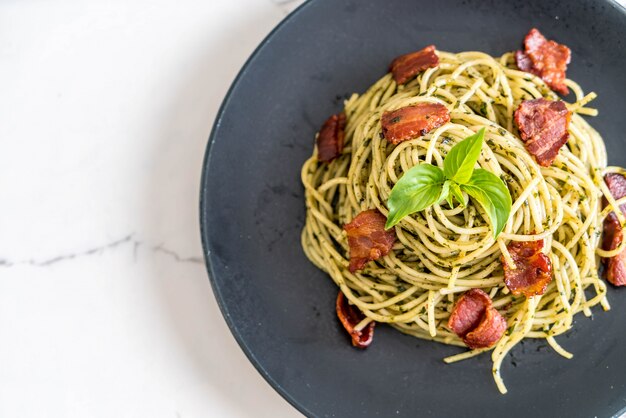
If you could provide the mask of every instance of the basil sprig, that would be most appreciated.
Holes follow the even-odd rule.
[[[444,160],[444,169],[425,163],[414,166],[403,175],[394,186],[387,202],[389,213],[385,227],[387,229],[391,228],[407,215],[424,210],[433,204],[445,199],[452,208],[454,200],[463,205],[468,205],[462,191],[483,207],[490,221],[495,238],[502,231],[509,217],[512,203],[509,190],[501,179],[489,171],[475,167],[480,154],[484,138],[484,127],[475,134],[468,137],[450,149]]]

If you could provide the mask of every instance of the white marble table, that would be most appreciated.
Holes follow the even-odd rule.
[[[219,312],[203,265],[198,225],[198,192],[202,158],[214,116],[237,71],[262,38],[298,3],[263,0],[211,1],[121,0],[99,1],[61,0],[54,2],[1,2],[0,10],[0,417],[107,417],[292,417],[301,416],[265,382],[241,352]]]
[[[6,1],[0,4],[0,396],[0,417],[294,417],[301,416],[260,377],[234,341],[217,307],[204,268],[198,228],[198,196],[201,161],[214,116],[235,74],[256,45],[301,0],[135,0],[30,2]]]

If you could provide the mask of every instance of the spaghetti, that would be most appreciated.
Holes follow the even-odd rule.
[[[366,316],[355,328],[364,329],[372,321],[387,323],[406,334],[451,345],[465,346],[460,338],[446,326],[455,303],[463,293],[473,288],[484,290],[507,321],[507,331],[494,347],[467,351],[444,359],[448,363],[466,359],[490,350],[493,363],[493,376],[500,392],[507,393],[500,373],[501,364],[507,353],[524,338],[543,338],[558,353],[569,359],[573,356],[554,339],[571,328],[574,315],[580,312],[590,317],[592,307],[599,304],[607,311],[606,285],[598,276],[599,256],[611,256],[621,252],[625,244],[609,252],[598,249],[604,217],[620,203],[612,198],[603,181],[604,173],[620,169],[607,167],[605,147],[601,137],[580,115],[595,116],[597,111],[586,106],[596,94],[584,94],[575,81],[564,81],[576,96],[576,102],[566,105],[572,115],[569,140],[550,167],[540,167],[525,148],[514,126],[514,113],[521,101],[544,97],[553,100],[559,99],[538,76],[517,70],[512,52],[496,58],[480,52],[451,53],[438,51],[439,66],[425,70],[405,85],[398,85],[390,73],[385,75],[361,95],[353,94],[345,103],[346,126],[342,154],[329,163],[319,162],[315,154],[303,164],[301,175],[306,197],[306,224],[302,233],[302,246],[308,258],[331,277],[351,304],[355,305]],[[485,143],[477,164],[502,178],[509,189],[513,203],[508,221],[496,240],[483,209],[473,202],[452,208],[443,202],[404,218],[394,227],[398,239],[389,254],[353,273],[349,271],[348,243],[342,227],[362,211],[375,208],[387,217],[386,203],[392,188],[405,171],[418,164],[429,163],[443,168],[443,160],[450,148],[482,127],[485,131]],[[544,239],[544,250],[553,265],[553,278],[543,295],[526,298],[512,295],[504,284],[501,257],[508,263],[512,262],[506,246],[509,241],[528,241]],[[450,122],[424,135],[394,146],[381,137],[381,113],[419,103],[441,103],[450,111]],[[607,196],[610,205],[602,211],[601,198]],[[623,214],[617,210],[617,215],[624,224]]]

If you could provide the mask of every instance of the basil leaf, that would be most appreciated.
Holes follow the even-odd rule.
[[[453,181],[447,180],[443,183],[439,199],[439,201],[446,199],[450,196],[450,189],[452,182]],[[448,203],[450,203],[449,200]]]
[[[468,202],[467,201],[467,200],[463,195],[459,185],[458,184],[453,182],[451,185],[450,190],[451,195],[455,197],[456,199],[461,205],[466,206]]]
[[[387,202],[389,213],[385,227],[386,230],[396,225],[403,218],[412,213],[420,211],[432,205],[440,200],[445,179],[443,172],[440,168],[429,164],[419,164],[408,170],[398,181],[394,186]]]
[[[482,169],[475,169],[468,183],[459,187],[468,194],[482,206],[490,219],[494,234],[494,238],[497,237],[504,227],[509,217],[512,203],[510,193],[507,187],[499,177],[489,171]]]
[[[474,167],[479,157],[483,142],[485,129],[481,128],[477,133],[468,137],[451,148],[444,160],[444,174],[447,179],[453,180],[459,184],[466,184],[470,179],[474,170]]]

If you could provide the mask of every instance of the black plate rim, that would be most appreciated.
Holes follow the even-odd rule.
[[[275,390],[290,404],[305,416],[313,416],[312,412],[299,403],[277,382],[273,379],[256,358],[250,348],[246,345],[231,318],[215,280],[213,267],[210,259],[207,238],[210,232],[207,219],[205,215],[209,199],[207,182],[209,161],[211,157],[212,148],[224,111],[241,79],[260,52],[279,30],[289,21],[314,1],[307,0],[291,12],[278,23],[259,44],[245,62],[231,84],[217,112],[208,140],[202,165],[200,191],[199,214],[203,255],[211,287],[221,313],[231,333],[249,361],[271,387]]]

